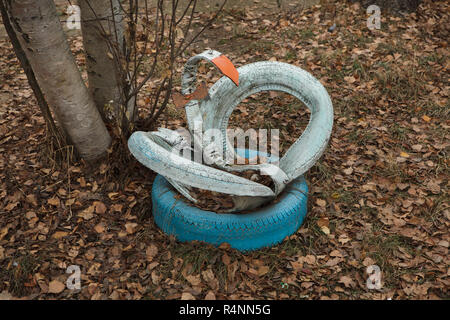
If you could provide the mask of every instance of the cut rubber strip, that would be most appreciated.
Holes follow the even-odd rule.
[[[237,70],[233,64],[226,56],[222,55],[218,57],[211,60],[212,63],[226,76],[235,83],[236,86],[239,86],[239,74]]]

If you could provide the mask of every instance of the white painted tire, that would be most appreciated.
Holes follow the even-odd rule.
[[[312,113],[308,126],[303,133],[280,160],[280,169],[286,173],[290,181],[302,175],[313,166],[323,153],[330,139],[333,123],[333,108],[331,100],[326,90],[320,82],[309,73],[302,69],[286,63],[265,61],[249,64],[239,68],[239,84],[238,88],[228,77],[223,77],[212,86],[209,91],[210,99],[202,100],[199,104],[203,119],[204,130],[217,128],[222,131],[223,143],[223,147],[226,152],[233,152],[233,145],[229,143],[226,131],[230,115],[238,104],[248,96],[263,91],[281,91],[292,95],[304,103]]]

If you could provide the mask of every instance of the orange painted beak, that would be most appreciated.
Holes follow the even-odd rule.
[[[233,64],[226,56],[222,55],[218,57],[211,60],[212,63],[226,76],[236,84],[236,86],[239,86],[239,74],[237,70]]]

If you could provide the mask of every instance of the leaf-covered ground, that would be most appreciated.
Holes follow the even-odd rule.
[[[279,13],[254,1],[246,7],[228,9],[185,57],[210,47],[223,52],[238,66],[254,61],[274,59],[299,66],[319,78],[330,94],[335,108],[335,123],[331,141],[323,157],[306,175],[310,186],[308,217],[299,231],[275,247],[244,254],[224,246],[217,248],[199,243],[181,243],[161,232],[152,221],[150,196],[153,174],[116,147],[98,169],[93,169],[82,163],[57,164],[47,142],[45,125],[31,90],[8,42],[2,38],[0,47],[0,298],[20,297],[42,299],[313,299],[448,299],[450,269],[448,252],[450,215],[448,191],[449,109],[449,4],[445,1],[425,1],[416,13],[401,17],[383,13],[381,31],[367,29],[365,8],[343,3]],[[280,128],[282,152],[300,135],[309,118],[305,108],[286,95],[262,94],[247,99],[233,114],[230,127]],[[82,289],[73,291],[64,288],[69,265],[81,266]],[[185,126],[184,114],[171,105],[159,124],[171,127]],[[371,265],[378,265],[382,274],[382,289],[368,290],[366,268]],[[84,61],[80,35],[70,36],[73,51],[82,67]],[[331,32],[327,31],[335,22],[336,28]]]

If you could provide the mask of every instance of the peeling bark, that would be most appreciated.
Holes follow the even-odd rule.
[[[110,145],[111,139],[92,98],[83,82],[82,78],[70,49],[57,14],[55,4],[50,0],[13,0],[5,2],[7,10],[19,41],[26,54],[41,89],[48,103],[53,109],[60,123],[71,139],[80,155],[87,160],[93,160],[102,156]]]

